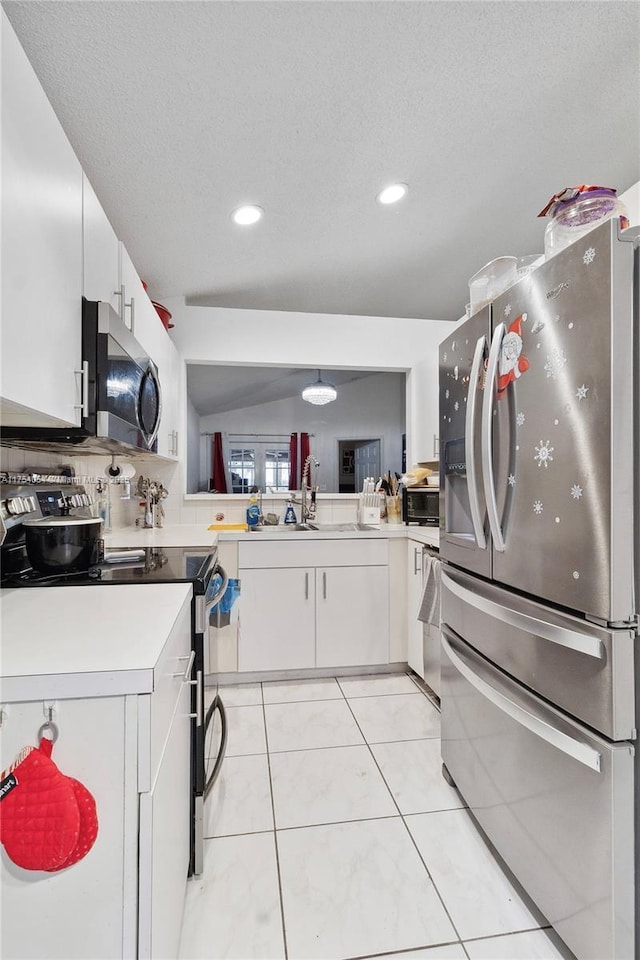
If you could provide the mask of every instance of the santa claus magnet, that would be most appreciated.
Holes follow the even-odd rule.
[[[523,353],[522,324],[527,318],[526,311],[516,318],[509,326],[507,331],[502,340],[498,366],[497,393],[498,400],[503,398],[510,382],[515,381],[529,368],[529,363]]]

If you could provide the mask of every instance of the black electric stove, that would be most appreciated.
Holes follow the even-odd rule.
[[[192,582],[195,596],[205,594],[216,564],[217,548],[157,547],[132,548],[128,547],[106,549],[104,561],[84,571],[65,574],[46,574],[33,570],[24,552],[19,556],[14,552],[13,563],[3,565],[2,585],[7,587],[30,586],[53,586],[138,583],[161,583]],[[108,558],[115,555],[119,558],[113,562]]]

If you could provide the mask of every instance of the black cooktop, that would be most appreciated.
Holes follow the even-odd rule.
[[[47,586],[111,584],[192,582],[198,592],[205,589],[215,561],[215,553],[208,548],[162,547],[148,547],[139,549],[110,547],[106,554],[117,552],[123,555],[130,551],[131,557],[119,562],[104,562],[86,571],[62,575],[40,573],[28,567],[5,577],[2,586]]]

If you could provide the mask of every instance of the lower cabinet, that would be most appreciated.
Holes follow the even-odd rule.
[[[423,637],[423,624],[417,618],[421,601],[423,588],[423,544],[416,541],[409,540],[407,546],[408,553],[407,562],[407,601],[408,607],[407,630],[407,659],[409,667],[423,679],[425,675],[424,666]]]
[[[238,669],[245,672],[315,667],[315,571],[311,568],[276,568],[272,569],[250,569],[241,571],[241,598],[240,631],[238,647]]]
[[[68,868],[50,873],[20,869],[2,850],[0,876],[2,888],[2,923],[0,929],[0,956],[70,960],[169,957],[178,956],[189,863],[190,823],[190,740],[191,736],[189,664],[192,605],[187,601],[154,668],[153,693],[68,698],[52,697],[59,734],[51,757],[62,773],[81,782],[95,798],[99,828],[95,843],[86,856]],[[48,702],[45,679],[38,677],[31,701],[3,703],[5,713],[0,744],[0,769],[8,769],[24,746],[36,746],[38,729],[44,721],[43,702]],[[73,685],[80,689],[81,675],[73,678]]]
[[[240,624],[238,642],[238,671],[243,672],[389,663],[389,599],[387,541],[380,540],[352,540],[240,543],[238,572],[241,582]]]
[[[359,567],[331,567],[316,571],[316,665],[320,667],[377,664],[389,663],[389,619],[388,568],[379,566]]]

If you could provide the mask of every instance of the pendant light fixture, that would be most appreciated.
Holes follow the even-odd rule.
[[[305,387],[302,391],[302,398],[306,401],[315,405],[323,405],[335,400],[337,396],[337,389],[332,385],[321,380],[320,370],[318,370],[318,379],[313,383]]]

